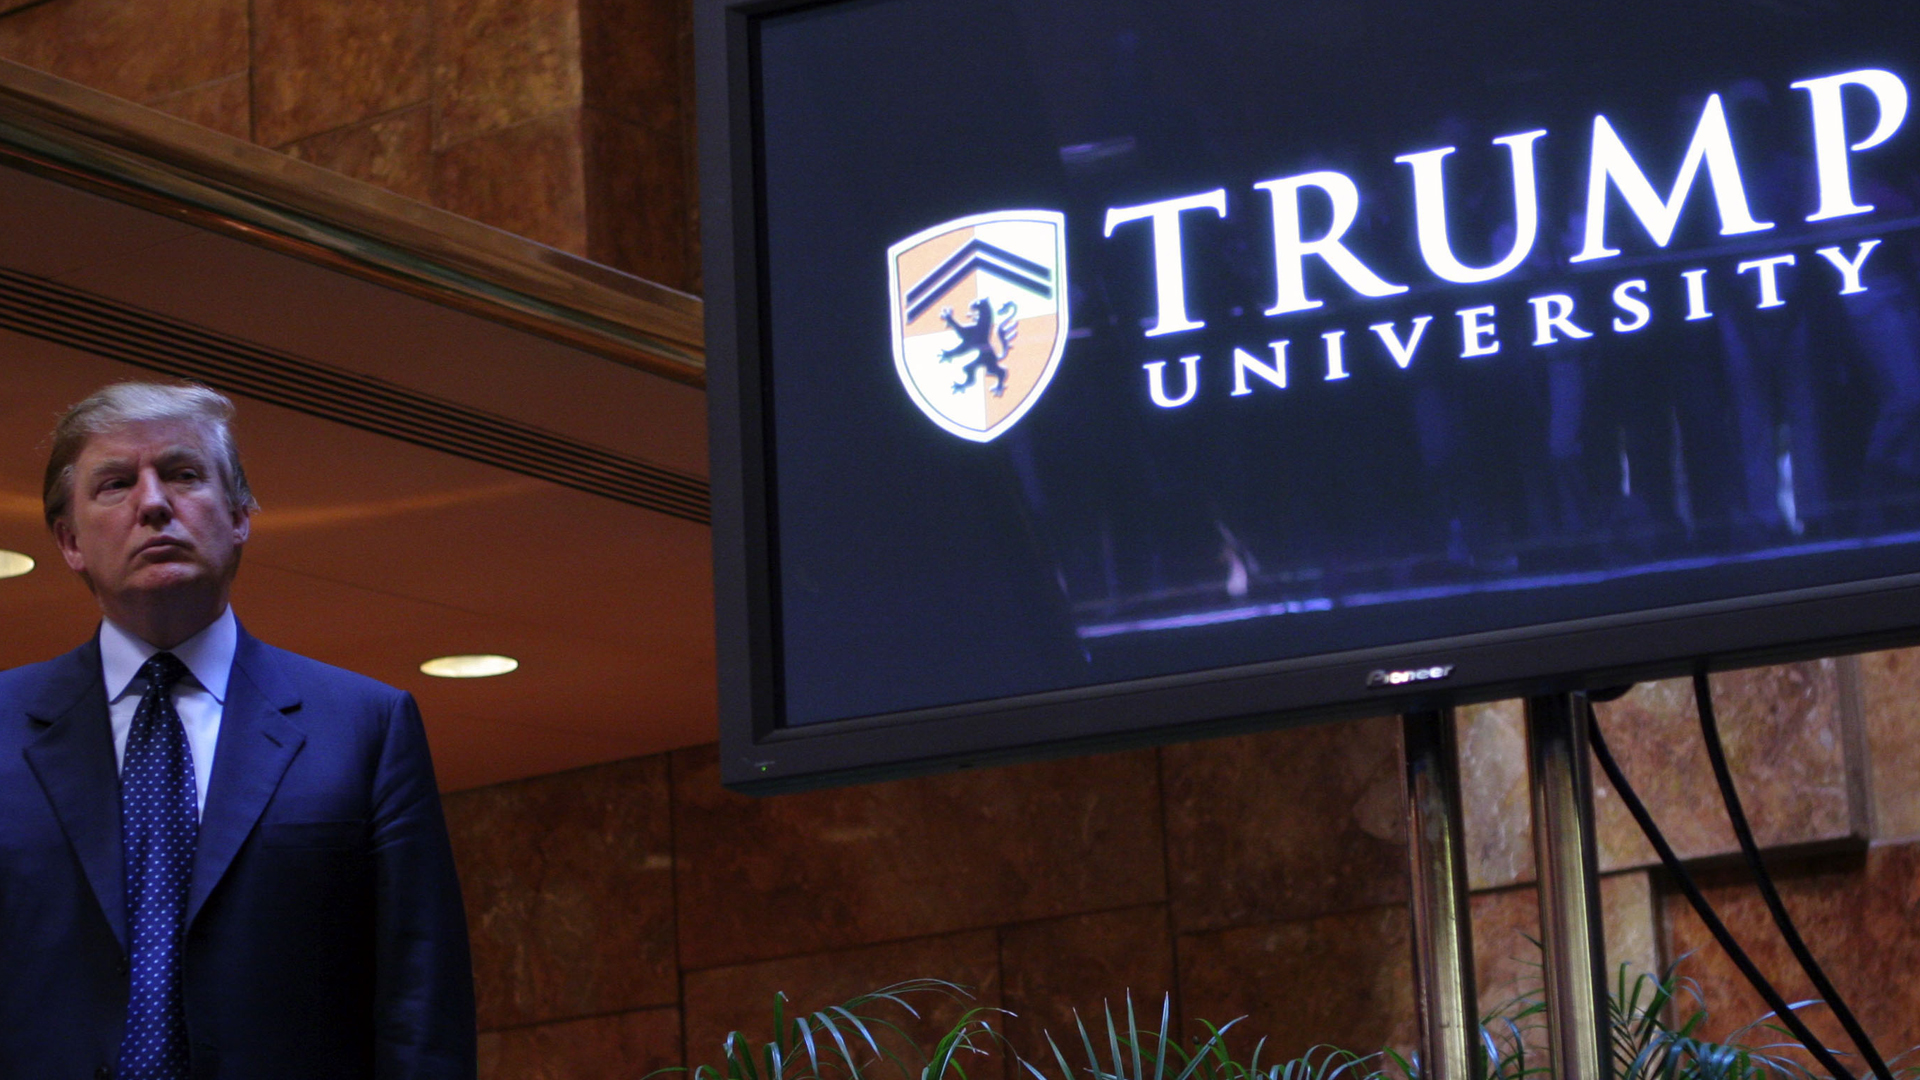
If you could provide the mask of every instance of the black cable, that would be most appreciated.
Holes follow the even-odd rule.
[[[1854,1016],[1811,953],[1791,919],[1762,860],[1729,769],[1717,725],[1708,678],[1703,667],[1692,677],[1703,738],[1730,820],[1753,877],[1779,931],[1817,991],[1846,1030],[1878,1080],[1893,1080],[1889,1069]]]
[[[1611,783],[1704,924],[1773,1012],[1803,1045],[1836,1080],[1856,1080],[1853,1076],[1814,1035],[1758,969],[1713,910],[1662,834],[1609,751],[1590,700],[1586,709],[1591,747]]]

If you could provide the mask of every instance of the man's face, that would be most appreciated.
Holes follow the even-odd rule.
[[[178,595],[190,603],[217,595],[222,602],[249,533],[249,516],[229,505],[208,433],[199,423],[170,420],[131,423],[90,438],[75,461],[72,499],[66,520],[56,523],[55,534],[68,567],[86,576],[108,617]]]

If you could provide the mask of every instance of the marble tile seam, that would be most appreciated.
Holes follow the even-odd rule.
[[[995,929],[1006,930],[1030,928],[1075,919],[1147,910],[1165,910],[1169,905],[1168,901],[1161,900],[1104,906],[1033,918],[1008,920],[969,929]]]
[[[477,1032],[482,1035],[510,1033],[574,1022],[622,1017],[632,1015],[672,1012],[679,1013],[683,1011],[680,1000],[662,1004],[647,1004],[634,1007],[597,1012],[561,1015],[519,1023],[483,1027]]]
[[[884,947],[944,940],[956,936],[1034,927],[1073,919],[1166,907],[1165,901],[1079,910],[1035,918],[957,926],[935,932],[877,939],[821,949],[783,953],[734,962],[679,969],[682,976],[749,968],[780,962],[823,958]]]
[[[679,811],[674,793],[678,777],[673,751],[659,754],[664,793],[667,842],[667,900],[669,916],[669,936],[673,965],[677,1015],[674,1048],[679,1051],[682,1063],[689,1059],[688,1029],[685,1006],[687,995],[687,973],[682,961],[681,924],[681,903],[679,845]]]
[[[1155,746],[1153,750],[1157,817],[1159,825],[1163,900],[1160,904],[1168,943],[1168,959],[1171,966],[1169,981],[1176,1019],[1184,1026],[1186,1019],[1184,1007],[1185,991],[1181,954],[1179,920],[1175,911],[1174,899],[1176,895],[1171,807],[1167,794],[1170,789],[1169,766],[1165,746]]]
[[[196,84],[168,91],[162,94],[153,96],[139,103],[151,107],[154,103],[165,101],[241,78],[250,78],[252,73],[251,63],[246,67],[208,79]]]
[[[1398,900],[1372,901],[1363,900],[1301,911],[1282,913],[1276,916],[1201,922],[1173,926],[1176,937],[1198,937],[1257,927],[1302,924],[1325,918],[1352,915],[1392,908],[1407,909],[1407,901],[1404,897]],[[1499,891],[1495,890],[1479,890],[1470,895],[1478,895],[1483,891]]]
[[[1180,940],[1212,937],[1239,932],[1302,926],[1330,919],[1347,918],[1396,910],[1407,911],[1410,904],[1402,901],[1348,907],[1295,917],[1248,921],[1202,928],[1174,930],[1176,948]],[[1537,889],[1537,882],[1528,881],[1472,890],[1469,894],[1469,901],[1491,901],[1514,894],[1531,893]],[[1658,879],[1658,868],[1633,867],[1603,872],[1599,877],[1603,885],[1640,876],[1653,876],[1656,901],[1668,893]],[[1782,879],[1832,872],[1836,867],[1829,863],[1803,870],[1775,874]],[[1729,875],[1744,869],[1744,863],[1726,863],[1725,872]],[[1716,887],[1729,883],[1716,876],[1711,882],[1702,882],[1702,887]]]
[[[508,124],[465,135],[460,139],[442,144],[437,142],[431,151],[438,157],[469,146],[473,143],[507,134],[516,133],[536,125],[551,123],[556,117],[578,119],[588,111],[588,106],[576,103],[559,106]],[[415,108],[423,103],[418,102],[406,108]],[[429,98],[424,104],[434,104]]]
[[[1840,731],[1848,813],[1853,833],[1871,837],[1879,830],[1874,809],[1871,741],[1860,662],[1858,655],[1844,655],[1834,660],[1837,693],[1836,714]]]
[[[432,106],[432,96],[429,96],[345,122],[336,126],[292,139],[270,148],[282,152],[305,143],[403,117],[408,114]]]
[[[1761,844],[1760,850],[1771,872],[1776,862],[1791,865],[1804,861],[1854,857],[1883,842],[1896,844],[1920,839],[1920,835],[1904,838],[1878,838],[1856,832],[1802,840]],[[1709,876],[1734,871],[1744,871],[1745,855],[1735,846],[1728,849],[1681,856],[1679,863],[1692,874]],[[1656,855],[1649,853],[1644,858],[1628,859],[1601,865],[1601,880],[1638,873],[1665,874],[1664,866]],[[1529,873],[1524,876],[1472,888],[1472,896],[1534,887],[1538,884],[1536,875]]]
[[[670,777],[672,751],[656,753],[572,767],[567,769],[467,788],[443,794],[443,800],[452,797],[476,797],[488,792],[504,792],[510,789],[529,789],[548,785],[570,779],[588,779],[594,774],[610,771],[618,767],[640,768],[656,759],[663,759],[661,767],[667,769]]]
[[[292,0],[251,0],[246,5],[249,26],[248,49],[253,75],[255,129],[264,145],[278,145],[334,128],[353,117],[386,110],[431,94],[430,52],[433,24],[425,7],[346,0],[330,5],[311,5]]]

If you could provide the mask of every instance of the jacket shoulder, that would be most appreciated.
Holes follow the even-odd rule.
[[[71,703],[67,701],[50,701],[49,697],[63,697],[69,689],[76,695],[97,679],[97,653],[91,652],[95,647],[91,641],[66,654],[54,658],[0,671],[0,704],[58,708]]]
[[[39,688],[56,675],[65,657],[26,664],[0,672],[0,698],[12,698]]]
[[[236,655],[236,664],[264,667],[300,697],[352,702],[385,708],[395,706],[409,696],[407,692],[364,675],[253,639]]]

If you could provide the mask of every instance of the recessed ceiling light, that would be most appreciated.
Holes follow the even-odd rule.
[[[478,678],[502,675],[518,669],[519,662],[513,658],[501,655],[485,654],[440,656],[421,664],[421,671],[429,675],[446,678]]]
[[[24,554],[8,550],[0,549],[0,579],[21,576],[33,570],[36,565],[35,560]]]

